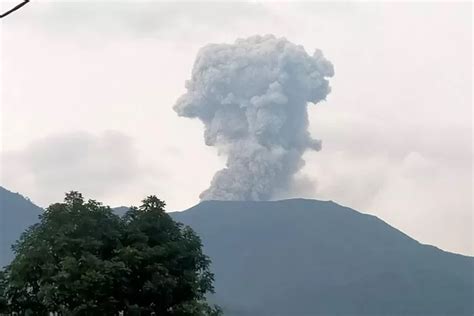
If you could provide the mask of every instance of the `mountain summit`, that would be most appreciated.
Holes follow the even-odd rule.
[[[223,307],[226,316],[242,316],[385,315],[474,315],[474,258],[446,252],[432,246],[423,245],[374,216],[363,214],[333,202],[298,199],[271,202],[249,202],[205,201],[185,211],[169,213],[174,219],[190,226],[201,236],[204,246],[204,252],[211,257],[216,293],[211,299]],[[42,210],[21,195],[10,192],[0,187],[0,265],[8,264],[12,257],[10,246],[28,226],[34,223]],[[119,208],[116,213],[124,213],[127,208]]]
[[[298,199],[270,202],[241,202],[205,201],[186,211],[171,213],[175,219],[189,225],[201,236],[205,252],[212,258],[216,292],[214,299],[223,307],[227,315],[263,316],[356,315],[473,315],[474,258],[446,252],[432,246],[423,245],[374,216],[363,214],[332,202]]]

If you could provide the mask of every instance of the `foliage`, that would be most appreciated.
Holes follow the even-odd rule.
[[[0,316],[2,313],[6,313],[5,314],[9,312],[8,307],[6,295],[7,282],[6,279],[5,272],[0,270]]]
[[[111,209],[93,200],[85,201],[79,192],[71,192],[66,195],[64,203],[57,203],[50,206],[40,218],[40,223],[29,228],[14,246],[15,258],[5,273],[5,299],[11,310],[21,312],[28,311],[38,314],[54,311],[70,315],[115,315],[120,311],[132,315],[220,315],[218,308],[210,307],[205,300],[205,294],[212,291],[213,276],[209,269],[210,259],[202,253],[200,239],[191,229],[173,221],[164,209],[165,203],[154,196],[147,197],[140,207],[133,207],[121,218],[113,213]]]

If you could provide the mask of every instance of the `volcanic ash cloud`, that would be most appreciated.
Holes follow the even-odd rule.
[[[311,57],[302,46],[293,44],[284,38],[276,38],[273,34],[239,39],[233,44],[211,44],[204,47],[199,51],[193,67],[191,80],[186,81],[187,92],[179,98],[174,107],[179,116],[191,118],[199,118],[205,125],[204,137],[206,145],[218,147],[218,152],[227,155],[226,167],[215,174],[208,189],[201,193],[200,198],[204,200],[270,200],[276,191],[285,191],[290,185],[294,175],[304,164],[302,156],[307,149],[320,150],[321,142],[310,137],[308,130],[307,104],[324,100],[330,91],[328,78],[334,75],[333,65],[325,58],[320,50],[316,50]]]

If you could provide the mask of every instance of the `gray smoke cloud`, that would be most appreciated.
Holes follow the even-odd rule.
[[[284,38],[277,38],[272,35],[265,35],[236,40],[234,44],[211,44],[204,47],[199,51],[193,67],[191,80],[186,81],[187,92],[178,99],[174,107],[179,116],[201,119],[205,126],[204,136],[206,145],[218,147],[218,152],[227,155],[226,167],[215,174],[209,188],[200,194],[202,200],[270,200],[275,192],[288,189],[295,173],[305,164],[301,156],[308,149],[321,150],[321,141],[312,139],[308,131],[308,121],[307,106],[308,102],[316,103],[326,98],[330,90],[327,78],[333,76],[334,72],[332,64],[324,58],[321,50],[316,50],[311,57],[302,46],[293,44]]]

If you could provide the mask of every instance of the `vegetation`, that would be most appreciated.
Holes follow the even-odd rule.
[[[205,295],[213,292],[213,274],[209,271],[210,259],[202,253],[201,240],[190,228],[174,221],[164,210],[165,203],[154,196],[147,197],[140,207],[132,207],[122,218],[114,214],[111,209],[93,200],[85,201],[79,192],[69,192],[63,203],[52,204],[40,217],[40,223],[30,227],[14,246],[15,258],[0,276],[0,307],[5,312],[15,312],[38,315],[43,315],[53,311],[63,315],[117,315],[122,312],[126,315],[151,315],[208,316],[221,314],[219,307],[211,306],[206,302]]]

